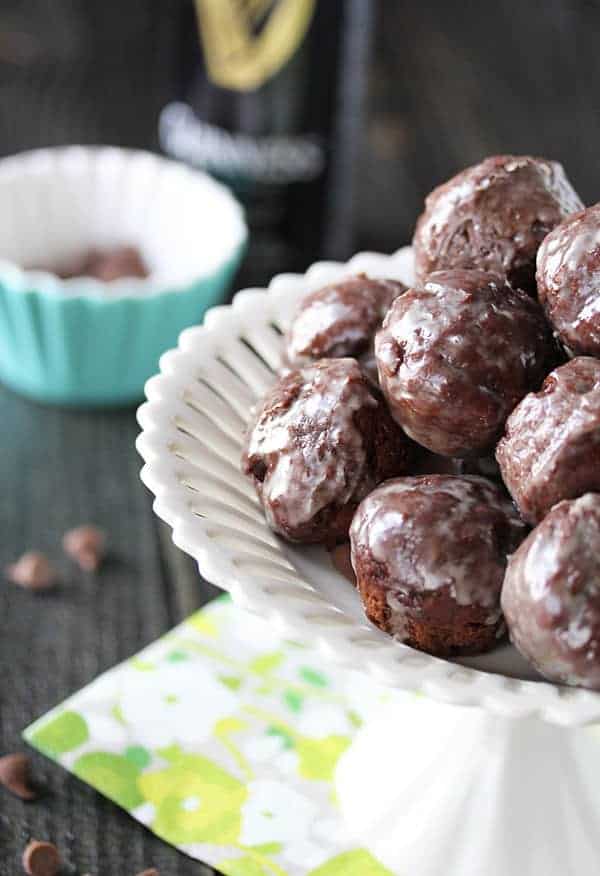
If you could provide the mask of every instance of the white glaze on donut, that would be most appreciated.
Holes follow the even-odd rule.
[[[273,410],[263,405],[257,421],[250,431],[246,452],[248,457],[262,458],[267,465],[267,472],[261,487],[263,503],[269,524],[275,529],[279,529],[276,516],[283,508],[288,526],[295,527],[310,520],[323,508],[333,501],[341,507],[357,493],[363,484],[366,490],[371,484],[367,476],[366,453],[362,437],[353,417],[361,408],[377,408],[377,403],[371,394],[356,362],[352,359],[322,360],[300,371],[298,391],[288,408]]]

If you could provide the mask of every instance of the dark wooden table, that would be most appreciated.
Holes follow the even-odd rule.
[[[33,720],[103,672],[150,643],[218,592],[200,579],[192,562],[171,545],[170,534],[151,512],[151,496],[139,480],[140,459],[133,447],[138,430],[134,410],[111,412],[66,412],[29,403],[0,388],[0,568],[31,547],[46,551],[61,569],[61,586],[54,592],[36,595],[2,581],[0,587],[0,753],[27,749],[20,737],[21,731]],[[213,872],[168,847],[94,790],[37,754],[32,754],[33,770],[44,791],[38,802],[23,803],[0,788],[0,875],[11,876],[21,873],[20,855],[30,837],[55,841],[67,861],[65,873],[99,876],[132,876],[147,867],[157,866],[162,876],[204,876]],[[97,523],[109,533],[111,553],[105,566],[97,576],[83,575],[63,556],[59,542],[65,530],[86,521]]]
[[[151,642],[205,601],[214,591],[200,580],[191,563],[171,546],[170,537],[152,514],[150,496],[139,481],[134,412],[69,413],[25,403],[0,388],[0,567],[31,547],[47,550],[61,566],[63,584],[56,593],[36,597],[0,582],[0,753],[24,748],[19,735],[27,724],[99,674]],[[588,204],[598,199],[597,147],[600,137],[597,35],[600,22],[600,4],[594,0],[549,0],[544,6],[507,0],[486,4],[425,0],[417,4],[383,1],[379,6],[364,150],[358,162],[358,246],[389,250],[408,240],[425,192],[456,170],[495,151],[533,152],[561,159]],[[156,114],[171,95],[168,72],[178,66],[177,11],[185,1],[132,0],[126,7],[76,0],[26,4],[18,0],[3,0],[0,17],[0,154],[35,146],[74,142],[107,142],[135,146],[156,146]],[[132,876],[145,867],[158,866],[162,876],[211,872],[164,845],[100,795],[37,755],[33,766],[47,792],[37,803],[24,804],[0,790],[0,876],[20,874],[19,855],[31,835],[56,841],[69,862],[66,872],[99,876]],[[59,542],[65,529],[89,520],[107,528],[113,557],[96,580],[77,574],[61,555]],[[276,270],[267,247],[257,270],[248,271],[247,282],[260,284]]]

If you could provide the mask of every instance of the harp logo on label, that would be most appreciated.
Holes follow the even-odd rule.
[[[309,27],[317,0],[195,0],[200,33],[208,75],[216,85],[233,90],[246,91],[255,90],[276,74],[294,54],[301,43]]]

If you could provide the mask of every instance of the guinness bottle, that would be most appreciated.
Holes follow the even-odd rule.
[[[353,181],[362,126],[362,112],[373,0],[196,0],[187,4],[183,25],[184,41],[179,99],[165,107],[160,118],[160,143],[167,153],[207,171],[231,186],[246,207],[251,233],[251,274],[257,283],[276,271],[302,269],[317,257],[347,258],[352,248]]]

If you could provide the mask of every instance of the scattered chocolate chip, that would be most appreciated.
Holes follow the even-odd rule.
[[[24,754],[16,753],[0,757],[0,783],[18,797],[24,800],[31,800],[36,798],[36,793],[30,786],[29,780],[30,772],[30,763],[29,758]]]
[[[106,540],[105,533],[94,525],[86,524],[69,531],[63,536],[63,547],[66,553],[85,571],[93,572],[97,570],[104,556]]]
[[[104,282],[110,282],[127,277],[147,278],[149,271],[140,252],[135,247],[127,246],[119,246],[108,250],[99,250],[93,249],[75,256],[69,261],[55,267],[54,272],[63,279],[84,276],[94,277]]]
[[[8,566],[5,571],[9,581],[26,589],[37,590],[49,589],[55,585],[57,576],[55,571],[48,559],[42,552],[32,551],[24,554],[13,564]]]
[[[56,876],[61,868],[61,858],[57,848],[53,843],[35,840],[32,840],[27,846],[23,852],[22,861],[23,867],[28,876]]]

